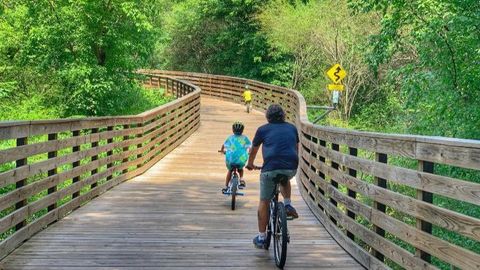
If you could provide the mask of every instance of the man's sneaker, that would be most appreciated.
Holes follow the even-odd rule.
[[[295,208],[291,205],[290,204],[285,206],[287,217],[291,217],[291,218],[295,219],[299,217],[297,212]]]
[[[260,239],[260,236],[258,235],[253,238],[253,243],[256,248],[260,249],[264,249],[265,247],[265,239]]]
[[[239,188],[242,189],[246,187],[246,183],[242,178],[240,181]]]

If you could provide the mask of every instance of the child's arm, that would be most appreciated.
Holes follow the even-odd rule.
[[[225,153],[224,149],[224,145],[222,143],[221,150],[220,148],[219,152],[224,153]]]

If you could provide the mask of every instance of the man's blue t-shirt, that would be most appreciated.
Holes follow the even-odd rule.
[[[253,146],[257,147],[263,144],[262,151],[264,163],[263,162],[262,172],[282,169],[291,170],[297,169],[298,163],[297,144],[299,141],[297,130],[295,126],[286,122],[279,123],[269,123],[259,127],[253,140]]]

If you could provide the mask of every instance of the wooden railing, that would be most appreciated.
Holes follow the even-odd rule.
[[[445,175],[448,170],[464,170],[464,174],[478,176],[480,169],[480,141],[404,135],[390,135],[316,126],[308,122],[304,98],[296,91],[255,81],[230,77],[191,73],[143,70],[147,77],[146,84],[162,87],[179,99],[168,104],[136,116],[0,123],[0,232],[3,240],[0,244],[0,259],[29,237],[110,188],[145,171],[195,131],[199,124],[199,85],[203,95],[241,103],[241,94],[247,84],[254,94],[253,106],[263,111],[271,102],[281,104],[287,112],[288,120],[297,125],[301,139],[300,164],[297,180],[301,194],[314,213],[340,245],[368,269],[388,268],[386,264],[408,269],[435,269],[439,262],[463,269],[480,269],[480,257],[478,250],[461,247],[458,242],[462,241],[472,248],[480,244],[480,183]],[[460,203],[463,207],[473,209],[468,213],[460,213],[457,209],[448,207],[448,200]],[[442,236],[445,232],[455,234],[454,238]],[[191,84],[174,78],[189,80]]]
[[[164,82],[163,87],[168,89],[168,93],[174,95],[177,99],[167,104],[135,116],[109,117],[39,121],[0,122],[0,232],[1,236],[0,249],[0,260],[31,236],[112,187],[142,173],[176,147],[198,128],[200,121],[200,89],[192,84],[162,76],[162,78],[155,77],[157,82]]]
[[[408,269],[436,269],[439,264],[444,268],[459,269],[480,269],[480,257],[478,250],[480,243],[480,141],[454,139],[435,137],[383,134],[324,127],[311,124],[307,119],[305,101],[298,92],[277,86],[239,78],[192,73],[143,70],[153,77],[160,74],[187,80],[202,88],[202,94],[234,102],[242,102],[241,94],[247,84],[253,93],[253,106],[263,111],[270,103],[279,103],[285,107],[289,120],[299,128],[301,142],[299,171],[297,176],[298,186],[305,201],[337,242],[364,266],[370,269],[385,269],[388,265]],[[450,176],[449,172],[460,171],[459,175],[468,175],[476,177],[476,182]],[[462,213],[450,205],[461,205],[469,213]],[[152,78],[152,85],[157,83]]]

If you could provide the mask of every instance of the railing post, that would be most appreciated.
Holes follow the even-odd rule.
[[[355,148],[349,147],[349,154],[352,156],[357,156],[358,152],[357,148]],[[348,174],[351,176],[356,178],[357,176],[357,171],[354,169],[349,168],[348,170]],[[353,198],[356,199],[356,192],[350,189],[347,189],[348,195],[348,196]],[[355,220],[356,216],[355,213],[347,209],[347,216]],[[354,234],[349,231],[347,231],[347,235],[350,239],[354,240],[355,237]]]
[[[149,122],[149,124],[154,123],[156,121],[161,119],[161,117],[157,116]],[[159,137],[159,135],[152,137],[149,141],[149,143],[155,141],[155,139]],[[154,143],[150,148],[149,152],[151,152],[155,150],[156,146]],[[159,127],[160,126],[156,126],[149,132],[151,133],[156,131]],[[156,155],[154,153],[149,160],[149,161],[155,158]]]
[[[326,181],[325,175],[322,171],[318,170],[318,174],[323,181]],[[326,141],[322,140],[319,140],[320,147],[321,146],[326,148]],[[319,160],[324,163],[326,162],[326,158],[320,155],[319,156]],[[318,191],[323,195],[325,195],[325,191],[319,187],[318,186]],[[323,207],[319,205],[320,208],[323,212],[324,210],[324,208]]]
[[[29,142],[27,137],[21,137],[23,138],[18,138],[16,141],[16,145],[17,147],[25,145]],[[27,158],[23,158],[23,159],[16,160],[16,168],[22,167],[27,165]],[[20,201],[15,204],[15,209],[17,210],[27,205],[28,200],[26,199],[21,201]],[[20,180],[16,182],[16,189],[18,189],[26,185],[27,183],[27,179],[25,178]],[[26,220],[23,220],[18,223],[17,223],[15,227],[16,231],[17,231],[26,226]]]
[[[326,181],[325,176],[325,174],[323,172],[319,171],[318,174],[324,181]],[[326,141],[320,140],[319,139],[319,143],[321,146],[326,148]],[[326,162],[326,158],[322,156],[319,156],[319,160],[324,163]],[[320,189],[319,190],[323,196],[324,194],[325,196],[325,191]]]
[[[317,143],[318,141],[318,139],[308,134],[304,134],[305,138],[307,138],[307,140],[314,142],[312,143]],[[302,150],[305,151],[315,158],[319,158],[318,157],[317,153],[316,153],[310,149],[306,150],[302,145]],[[317,172],[317,168],[311,164],[309,164],[309,166],[313,171]],[[311,179],[310,182],[314,185],[315,185],[313,181]],[[319,190],[321,189],[320,187]]]
[[[78,145],[79,146],[74,146],[72,147],[72,151],[73,153],[81,151],[80,150],[80,146]],[[77,176],[72,178],[72,184],[76,183],[80,181],[80,176]],[[79,191],[72,193],[72,200],[80,195],[80,191]],[[80,135],[80,131],[78,130],[72,132],[72,136],[75,137]],[[80,161],[76,161],[72,163],[73,168],[77,167],[80,165]]]
[[[174,81],[175,87],[176,98],[179,98],[179,86],[177,81]]]
[[[107,144],[112,144],[113,142],[113,137],[108,136],[110,137],[107,140]],[[113,155],[113,149],[108,151],[107,152],[107,158]],[[107,128],[107,132],[113,131],[114,129],[114,127],[112,126],[108,126]],[[113,172],[111,175],[107,176],[106,181],[111,180],[113,177]],[[107,169],[111,168],[113,165],[113,163],[108,163],[107,165]]]
[[[432,162],[419,160],[418,166],[418,170],[423,172],[432,173],[434,172],[434,163]],[[433,203],[433,193],[417,189],[417,199],[429,203]],[[432,234],[432,224],[417,218],[416,221],[416,227],[421,230],[429,234]],[[431,261],[431,255],[417,248],[416,251],[416,256],[420,257],[423,260],[430,263]]]
[[[374,184],[382,188],[387,188],[387,180],[382,178],[376,177],[374,177]],[[376,158],[376,161],[381,163],[385,163],[385,165],[388,161],[388,158],[386,154],[381,153],[377,153],[375,154]],[[375,209],[384,213],[386,212],[386,205],[383,204],[376,201],[375,200],[373,204]],[[373,224],[373,228],[376,233],[382,237],[385,237],[385,230]],[[383,262],[384,260],[384,256],[380,251],[372,249],[372,252],[375,257],[379,260]]]
[[[339,164],[335,162],[332,161],[331,163],[331,167],[336,170],[338,170],[339,166]],[[332,143],[332,150],[336,151],[340,151],[339,146],[340,145]],[[331,179],[331,184],[334,188],[338,189],[338,184],[332,177]],[[338,206],[337,201],[332,198],[330,198],[330,202],[336,207]],[[331,216],[330,218],[333,223],[337,225],[337,221]]]
[[[125,146],[124,146],[122,150],[124,154],[129,152],[129,145]],[[123,164],[128,162],[128,154],[126,157],[125,155],[122,161]],[[123,137],[123,141],[125,141],[129,140],[129,135],[124,135]],[[122,174],[124,174],[128,172],[128,167],[124,169],[123,168]],[[124,130],[129,129],[129,125],[123,125],[123,128]]]
[[[48,140],[50,141],[57,140],[58,136],[56,133],[52,133],[54,134],[48,134]],[[57,156],[57,151],[51,151],[53,152],[48,152],[48,159],[56,158]],[[57,169],[55,166],[55,168],[48,171],[48,176],[52,176],[56,174],[57,174]],[[57,202],[56,202],[51,205],[48,206],[48,212],[52,211],[53,210],[57,207]],[[55,186],[48,189],[48,194],[51,194],[57,191],[57,187],[55,184]]]
[[[166,81],[166,90],[165,90],[167,94],[171,94],[168,92],[170,91],[169,84],[169,79],[167,76]]]
[[[143,142],[139,142],[141,143],[137,144],[137,149],[139,149],[143,146]],[[140,133],[136,135],[137,138],[142,138],[143,136],[143,132]],[[143,156],[143,153],[138,153],[136,158],[139,159]],[[141,128],[143,127],[143,123],[139,123],[138,122],[137,127]],[[137,163],[137,168],[139,168],[143,165],[141,161],[138,165]]]
[[[91,148],[95,148],[98,147],[98,141],[95,141],[91,143]],[[91,132],[91,135],[98,133],[98,128],[93,128]],[[98,155],[95,155],[91,157],[91,161],[93,162],[97,160],[98,160]],[[92,170],[91,173],[92,176],[96,174],[98,172],[98,168],[96,168]],[[93,182],[95,183],[91,184],[91,189],[94,189],[98,184],[97,182]]]

